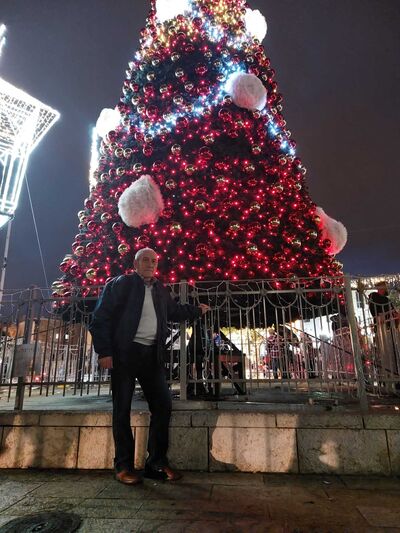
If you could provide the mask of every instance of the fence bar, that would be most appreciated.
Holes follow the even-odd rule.
[[[188,363],[187,358],[186,335],[186,323],[180,323],[180,361],[179,365],[180,371],[179,370],[180,378],[180,400],[187,400],[187,382],[188,370],[187,365]],[[186,281],[182,281],[179,286],[179,299],[181,304],[186,304],[188,301],[188,285]]]
[[[352,347],[353,349],[354,361],[356,370],[358,394],[361,410],[364,412],[368,411],[368,401],[366,392],[364,372],[363,370],[362,355],[358,337],[358,326],[353,301],[352,294],[351,281],[350,277],[346,275],[345,278],[345,287],[347,315],[350,327]]]

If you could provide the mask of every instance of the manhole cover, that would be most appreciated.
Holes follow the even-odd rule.
[[[0,533],[71,533],[77,530],[81,523],[81,518],[77,515],[69,513],[57,512],[48,512],[24,516],[13,520],[0,527]]]

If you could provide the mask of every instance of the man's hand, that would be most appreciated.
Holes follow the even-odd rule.
[[[113,358],[110,356],[106,356],[98,359],[98,361],[100,368],[105,369],[112,369],[113,367]]]
[[[210,307],[208,305],[204,304],[200,304],[198,307],[201,309],[202,315],[203,315],[210,310]]]

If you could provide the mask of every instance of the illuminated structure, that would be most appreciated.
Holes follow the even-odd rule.
[[[78,232],[60,267],[65,276],[53,284],[54,293],[61,296],[70,294],[71,287],[82,287],[87,295],[91,286],[104,284],[109,278],[130,271],[136,250],[148,245],[157,251],[162,281],[174,282],[181,279],[192,281],[259,279],[306,277],[340,276],[342,265],[333,257],[344,245],[346,234],[344,227],[317,209],[309,194],[305,178],[306,170],[296,151],[296,146],[282,113],[282,101],[270,62],[261,43],[268,26],[260,12],[251,10],[245,0],[152,0],[150,12],[141,35],[140,48],[128,66],[120,99],[115,109],[103,110],[97,125],[98,147],[94,138],[90,194],[79,214]]]
[[[59,118],[58,112],[45,105],[38,100],[0,78],[0,158],[1,172],[0,195],[0,227],[13,217],[18,203],[22,185],[30,154],[50,128]]]
[[[0,228],[9,222],[0,281],[0,298],[3,290],[11,226],[11,222],[18,204],[22,185],[30,154],[59,117],[59,113],[6,81],[0,77]],[[5,25],[0,25],[0,52],[5,43]]]

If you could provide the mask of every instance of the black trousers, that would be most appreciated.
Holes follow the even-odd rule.
[[[114,466],[117,471],[134,469],[134,439],[130,423],[131,404],[135,386],[135,378],[139,381],[148,404],[151,415],[148,442],[148,457],[146,461],[146,468],[157,468],[168,465],[167,454],[169,440],[168,436],[172,405],[171,395],[167,385],[163,366],[157,359],[157,346],[147,346],[132,342],[132,349],[130,353],[121,354],[124,363],[116,361],[111,374],[113,407],[113,433],[115,448]]]

